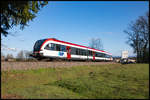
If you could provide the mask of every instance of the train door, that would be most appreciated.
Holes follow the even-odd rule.
[[[93,50],[93,60],[95,60],[95,52]]]
[[[68,45],[66,49],[67,49],[67,59],[71,59],[71,49]]]

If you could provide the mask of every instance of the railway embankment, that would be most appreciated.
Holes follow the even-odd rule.
[[[74,62],[9,62],[3,61],[5,62],[1,62],[1,69],[2,71],[17,70],[21,70],[36,69],[41,68],[56,67],[61,67],[59,68],[64,67],[69,67],[76,66],[89,65],[93,65],[108,64],[115,64],[115,62],[76,62],[78,61]]]

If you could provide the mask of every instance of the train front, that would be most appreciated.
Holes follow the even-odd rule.
[[[35,43],[34,47],[33,48],[33,52],[30,56],[34,57],[35,58],[39,59],[43,58],[43,54],[41,48],[43,44],[46,39],[41,39],[43,40],[37,40]]]

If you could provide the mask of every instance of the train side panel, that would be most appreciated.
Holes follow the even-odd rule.
[[[69,60],[70,59],[74,59],[85,60],[104,60],[108,61],[113,60],[112,58],[104,57],[97,57],[95,56],[95,52],[105,54],[107,54],[107,52],[104,52],[103,50],[103,52],[99,50],[100,51],[98,51],[94,49],[81,47],[79,46],[67,44],[55,41],[48,41],[44,42],[40,48],[39,54],[40,53],[42,53],[42,56],[45,57],[61,58],[69,59],[68,58],[68,53],[70,56]],[[89,55],[85,56],[86,55],[79,55],[71,54],[69,50],[68,49],[69,48],[70,50],[72,46],[73,47],[80,49],[89,50],[93,52],[92,55],[94,56]],[[50,43],[58,44],[66,46],[66,52],[62,51],[48,50],[44,48]],[[67,52],[69,51],[69,53]]]

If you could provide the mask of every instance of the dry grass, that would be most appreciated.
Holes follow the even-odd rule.
[[[2,64],[0,65],[2,65],[1,69],[4,71],[9,70],[20,70],[35,69],[41,68],[56,67],[70,67],[74,66],[89,65],[95,65],[108,64],[112,64],[115,62],[1,62]]]

